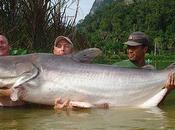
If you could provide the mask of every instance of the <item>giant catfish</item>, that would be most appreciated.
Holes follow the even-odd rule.
[[[57,56],[50,54],[39,53],[30,54],[19,56],[12,56],[0,57],[0,88],[7,87],[11,87],[13,91],[11,95],[11,99],[15,101],[22,97],[22,100],[29,102],[40,104],[50,105],[54,105],[55,98],[60,97],[63,99],[71,99],[72,102],[76,101],[91,104],[87,107],[93,107],[93,104],[107,103],[111,106],[122,106],[145,107],[150,107],[157,106],[160,102],[167,92],[166,88],[162,89],[170,71],[175,71],[173,66],[169,69],[159,70],[137,69],[115,67],[111,65],[79,63],[76,59],[76,57],[66,56]]]

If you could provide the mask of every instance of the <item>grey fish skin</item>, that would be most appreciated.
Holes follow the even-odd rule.
[[[108,103],[112,106],[140,106],[146,102],[148,102],[153,97],[157,94],[161,92],[168,75],[169,71],[173,70],[162,70],[160,71],[156,70],[136,69],[122,68],[114,67],[110,65],[88,64],[76,62],[69,57],[62,57],[56,56],[49,54],[29,54],[31,55],[19,56],[8,56],[4,58],[0,58],[0,72],[1,74],[0,79],[8,77],[15,77],[17,78],[22,74],[33,69],[36,66],[39,71],[37,76],[28,80],[20,85],[13,88],[19,90],[17,97],[20,97],[22,94],[22,99],[28,102],[50,105],[54,105],[54,99],[58,97],[62,97],[64,99],[70,99],[74,101],[78,101],[87,102],[93,104]],[[150,106],[156,106],[161,100],[166,93],[165,91],[158,100]],[[6,85],[0,86],[0,87],[4,87]],[[32,66],[33,63],[35,66]],[[19,78],[18,81],[21,79]]]

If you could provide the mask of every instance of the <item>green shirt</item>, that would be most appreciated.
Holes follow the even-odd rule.
[[[135,68],[138,68],[138,66],[137,66],[129,60],[122,60],[124,61],[117,62],[112,65],[120,67]]]
[[[133,68],[139,68],[139,67],[134,64],[134,63],[129,60],[122,60],[124,61],[117,62],[112,65],[119,67]],[[156,68],[152,65],[150,65],[146,63],[146,65],[140,68],[151,69],[155,69]]]

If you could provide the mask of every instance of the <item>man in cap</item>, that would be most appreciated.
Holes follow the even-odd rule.
[[[71,54],[73,51],[73,44],[71,40],[67,37],[63,36],[58,36],[55,41],[54,43],[53,54],[56,55],[60,56],[67,55]],[[63,100],[61,99],[63,98],[59,97],[55,99],[55,104],[54,109],[57,110],[64,109],[64,108],[68,109],[79,108],[86,108],[88,104],[84,102],[80,102],[76,101],[77,102],[73,102],[69,99]],[[98,108],[108,108],[108,104],[106,103],[102,104],[98,104],[96,105],[97,104],[93,105]],[[83,52],[83,56],[87,55],[85,54],[92,51],[91,50],[91,49],[84,51]],[[82,61],[80,60],[79,62],[89,63],[89,61],[84,60]],[[90,54],[94,56],[96,55],[93,55],[97,53],[94,53]],[[98,51],[97,55],[99,53]]]
[[[56,55],[60,56],[67,55],[71,54],[73,51],[73,44],[71,40],[67,37],[63,36],[58,36],[55,40],[53,50],[53,54]],[[68,100],[62,101],[61,97],[55,99],[55,104],[54,109],[58,110],[62,109],[66,107],[66,108],[70,108],[72,106],[69,104],[70,100]]]
[[[18,106],[24,104],[22,103],[24,102],[20,101],[15,102],[11,101],[10,97],[11,91],[12,90],[7,88],[5,89],[0,89],[0,106]],[[2,35],[0,35],[0,56],[7,56],[9,55],[10,47],[8,41],[6,37]]]
[[[144,67],[149,68],[155,68],[151,65],[147,65],[147,63],[145,61],[145,55],[148,49],[149,44],[149,40],[147,35],[145,33],[141,32],[133,32],[129,37],[127,42],[123,43],[128,46],[127,47],[128,60],[120,61],[122,62],[114,63],[114,65],[115,65],[123,67],[130,67],[135,68],[139,67],[140,68]]]
[[[61,56],[62,55],[67,55],[72,53],[73,51],[73,44],[71,40],[67,37],[63,36],[58,36],[55,41],[54,43],[53,54]]]
[[[129,37],[127,42],[123,43],[126,45],[127,45],[127,50],[128,60],[124,60],[120,62],[115,63],[113,64],[119,67],[139,68],[152,69],[154,69],[154,66],[147,64],[145,60],[145,55],[148,49],[149,43],[149,39],[147,35],[145,33],[141,32],[133,32]],[[169,92],[168,93],[172,90],[175,89],[175,73],[171,72],[169,75],[167,80],[165,84],[165,88],[167,88]]]

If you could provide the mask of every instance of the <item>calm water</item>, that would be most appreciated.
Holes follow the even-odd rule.
[[[65,130],[175,130],[175,100],[171,97],[170,100],[165,102],[166,103],[159,108],[148,109],[124,108],[114,108],[106,110],[98,109],[93,110],[73,111],[68,112],[64,111],[57,113],[53,109],[49,108],[45,109],[45,108],[32,107],[20,108],[0,108],[0,130],[60,130],[58,129]]]

